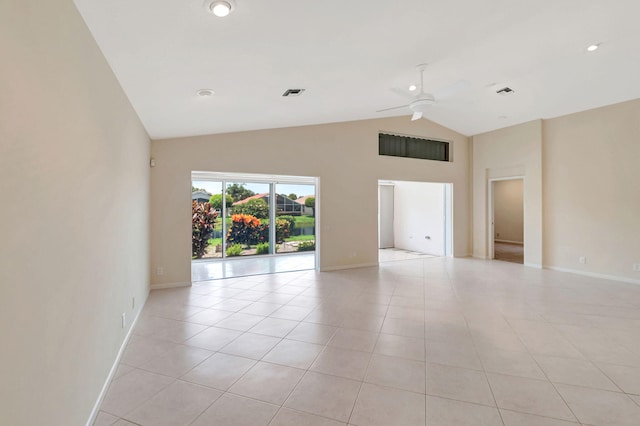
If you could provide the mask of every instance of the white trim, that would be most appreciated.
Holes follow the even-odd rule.
[[[524,245],[524,242],[522,241],[517,241],[498,239],[494,239],[494,242],[508,243],[511,244]]]
[[[481,255],[473,254],[470,256],[475,259],[485,260],[489,260],[489,258],[490,257]]]
[[[193,188],[193,181],[206,181],[221,182],[225,194],[228,181],[255,183],[264,183],[269,184],[269,192],[272,202],[269,207],[270,211],[269,217],[270,225],[273,225],[276,218],[275,212],[276,206],[275,185],[280,184],[307,185],[313,185],[315,190],[314,196],[316,201],[313,210],[313,215],[315,222],[315,261],[314,270],[319,271],[320,267],[321,222],[320,219],[320,178],[308,176],[295,176],[268,174],[256,174],[225,172],[199,171],[191,171],[191,185]],[[274,226],[270,226],[270,255],[274,256],[278,255],[275,251],[275,234],[276,230]],[[152,289],[181,287],[190,285],[192,284],[177,283],[175,284],[167,284],[166,287],[158,285],[151,285]],[[221,260],[230,260],[226,256],[227,242],[225,237],[222,240],[223,258]],[[226,203],[222,204],[222,216],[226,218]],[[226,221],[223,221],[223,231],[226,230]],[[302,209],[307,209],[303,204]],[[191,259],[192,264],[195,259]]]
[[[151,290],[165,289],[172,288],[188,287],[192,285],[192,283],[190,282],[178,282],[176,283],[167,283],[151,284],[150,287]]]
[[[201,171],[191,171],[191,181],[219,181],[223,180],[232,181],[236,180],[241,182],[260,183],[271,183],[280,184],[284,183],[313,185],[316,181],[317,177],[303,176],[293,176],[269,174],[267,173],[261,174],[236,173]]]
[[[543,269],[542,265],[541,264],[525,263],[524,262],[524,266],[529,267],[535,268],[538,269]]]
[[[101,390],[87,422],[85,426],[91,426],[94,424],[107,391],[116,372],[129,340],[146,303],[146,299],[144,303],[140,308],[129,329],[125,337],[116,357],[105,382]]]
[[[613,275],[596,273],[572,269],[545,265],[543,269],[548,269],[562,272],[566,272],[596,278],[606,279],[609,280],[633,284],[640,285],[640,279],[635,279],[618,276]]]
[[[340,270],[353,269],[359,268],[374,267],[378,267],[379,263],[375,262],[377,263],[369,263],[357,264],[349,265],[335,266],[323,267],[319,270],[322,272],[336,271]]]
[[[487,195],[486,208],[487,216],[486,220],[485,249],[487,252],[487,259],[495,259],[495,249],[494,244],[495,240],[494,209],[494,187],[493,183],[497,181],[518,180],[523,180],[523,233],[526,234],[525,230],[527,222],[526,212],[525,175],[517,175],[495,178],[487,177]]]

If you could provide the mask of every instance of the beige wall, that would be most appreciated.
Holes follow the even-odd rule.
[[[454,187],[454,247],[456,256],[469,255],[469,165],[468,138],[426,120],[411,122],[408,116],[394,118],[216,135],[157,141],[152,141],[152,153],[157,165],[151,172],[151,256],[152,284],[186,283],[190,281],[190,171],[205,171],[263,173],[320,177],[318,200],[320,212],[319,228],[321,265],[322,270],[377,263],[377,197],[378,179],[441,182],[452,182]],[[378,156],[378,134],[381,130],[442,139],[453,140],[453,163]],[[155,273],[157,267],[164,268],[164,275],[158,277]]]
[[[445,256],[445,185],[438,183],[425,183],[394,181],[394,248],[409,250],[439,256]]]
[[[490,257],[491,230],[489,220],[488,191],[490,179],[517,176],[524,176],[524,258],[525,264],[538,267],[542,265],[542,160],[541,156],[542,142],[542,123],[540,119],[531,122],[478,135],[472,138],[473,156],[473,255],[482,258]]]
[[[548,266],[640,280],[640,273],[632,270],[633,262],[640,262],[640,99],[545,121],[543,126],[544,196],[544,263]],[[579,264],[578,259],[581,255],[586,257],[586,264]]]
[[[493,185],[494,209],[494,240],[522,243],[524,230],[523,193],[523,179],[511,179],[507,180],[494,181]]]
[[[0,2],[0,228],[0,305],[0,361],[0,425],[82,425],[87,421],[127,331],[120,326],[120,313],[127,313],[127,329],[136,312],[130,307],[134,296],[140,308],[148,292],[148,247],[149,139],[101,53],[70,0],[35,1],[7,0]]]

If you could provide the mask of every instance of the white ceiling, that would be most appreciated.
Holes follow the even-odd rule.
[[[539,118],[549,118],[640,97],[640,4],[639,0],[320,0],[237,0],[237,9],[226,18],[218,18],[206,12],[202,0],[74,0],[152,139],[396,116],[410,114],[408,109],[376,113],[380,109],[406,104],[406,99],[390,89],[405,88],[419,79],[414,66],[426,62],[425,89],[437,95],[448,92],[449,96],[430,108],[425,117],[468,136]],[[307,89],[301,97],[283,98],[281,93],[290,88]],[[200,98],[195,91],[206,88],[216,90],[214,97]],[[494,92],[507,85],[516,93],[503,97]],[[592,43],[602,43],[598,51],[589,54],[585,48]]]

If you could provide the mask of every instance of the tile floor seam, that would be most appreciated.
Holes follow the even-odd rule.
[[[530,354],[538,367],[542,372],[545,376],[547,380],[553,387],[557,394],[558,394],[565,405],[570,411],[574,417],[577,422],[581,422],[581,421],[573,409],[562,394],[557,388],[556,384],[549,379],[548,375],[534,356]],[[586,387],[589,389],[593,389],[594,388],[590,388]]]
[[[471,343],[474,349],[475,354],[479,361],[482,368],[483,376],[488,387],[491,393],[492,398],[503,426],[505,426],[505,422],[503,417],[497,400],[492,386],[488,378],[486,369],[483,361],[479,354],[479,352],[475,341],[471,336]],[[466,326],[467,333],[472,336],[467,316],[463,316]]]
[[[305,371],[298,380],[291,390],[287,395],[280,407],[284,407],[286,403],[289,399],[300,383],[303,379],[310,371],[311,366],[315,363],[315,361],[320,355],[324,349],[322,349],[316,355],[309,365],[310,366],[306,369],[297,368],[297,369]],[[267,363],[280,366],[284,366],[292,368],[296,368],[297,367],[293,367],[268,361],[260,361]],[[302,343],[307,343],[306,341]]]
[[[589,360],[590,363],[594,365],[597,370],[599,371],[606,377],[623,393],[627,394],[627,392],[618,384],[616,380],[615,380],[601,368],[599,364],[603,364],[620,367],[629,367],[627,366],[623,366],[615,364],[605,363],[599,363]],[[637,395],[635,394],[629,394],[632,395]]]
[[[592,426],[584,423],[582,423],[578,420],[573,421],[569,421],[564,419],[560,419],[540,414],[534,414],[520,411],[512,409],[502,408],[497,407],[499,411],[505,411],[517,413],[532,416],[541,417],[547,419],[556,420],[569,423],[587,426]],[[593,425],[593,426],[597,426],[598,425]]]
[[[356,405],[360,396],[360,393],[362,389],[363,384],[365,383],[364,380],[365,379],[370,367],[372,358],[373,358],[373,352],[371,352],[370,355],[364,374],[363,378],[360,382],[357,394],[350,412],[346,422],[348,424],[350,424],[351,418]],[[374,345],[374,350],[376,346],[381,333],[378,333],[376,337],[376,342]]]
[[[197,421],[209,408],[223,396],[224,396],[224,393],[223,393],[216,398],[205,408],[188,424],[191,425]],[[201,385],[199,386],[203,386],[205,385]]]
[[[133,421],[127,419],[127,416],[131,415],[133,412],[162,392],[179,380],[173,377],[173,381],[156,392],[154,393],[149,397],[121,416],[119,417],[129,422],[137,424]],[[155,374],[157,373],[153,373],[151,374]]]

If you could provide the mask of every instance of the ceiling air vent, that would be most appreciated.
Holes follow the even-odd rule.
[[[514,90],[508,87],[504,87],[496,92],[496,93],[504,96],[514,93]]]
[[[281,95],[284,97],[296,96],[300,96],[305,90],[306,89],[288,89]]]

